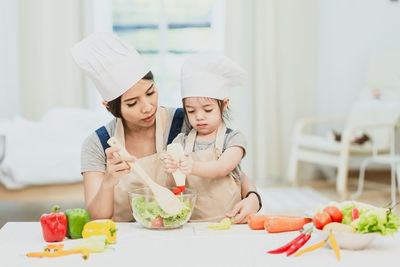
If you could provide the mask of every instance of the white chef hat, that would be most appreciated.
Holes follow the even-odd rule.
[[[247,72],[237,64],[230,59],[224,56],[214,52],[202,52],[192,56],[185,61],[181,69],[181,93],[182,99],[189,97],[208,97],[222,100],[228,97],[228,90],[229,88],[241,85],[245,83],[247,79]]]
[[[142,58],[135,49],[130,46],[114,34],[109,32],[99,32],[92,34],[73,46],[71,50],[73,58],[86,75],[93,81],[104,100],[109,101],[113,100],[120,96],[145,76],[149,72],[149,68],[145,65]]]

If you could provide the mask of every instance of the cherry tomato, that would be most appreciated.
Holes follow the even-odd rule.
[[[342,212],[336,207],[334,206],[327,206],[323,211],[329,214],[332,220],[332,222],[336,222],[341,223],[343,216]]]
[[[163,226],[163,218],[160,216],[158,217],[153,220],[152,221],[151,223],[152,227],[156,228],[160,228],[159,227]]]
[[[319,212],[321,213],[317,213],[313,218],[313,222],[316,228],[322,230],[323,227],[327,224],[331,222],[332,222],[332,220],[330,216],[327,212]]]

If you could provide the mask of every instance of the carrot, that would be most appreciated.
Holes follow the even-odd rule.
[[[265,223],[269,221],[270,219],[275,217],[290,218],[299,218],[299,216],[283,215],[257,215],[253,214],[255,215],[250,215],[248,218],[248,224],[249,226],[252,230],[256,230],[265,229]]]
[[[268,220],[265,221],[264,228],[270,233],[274,233],[299,230],[303,228],[304,224],[308,223],[312,221],[313,220],[309,218],[305,218],[298,216],[282,216],[278,217],[273,217]]]
[[[46,257],[58,257],[68,255],[81,253],[83,257],[85,260],[88,259],[89,255],[89,253],[87,249],[72,249],[70,250],[61,250],[54,252],[45,251],[43,252],[33,252],[27,253],[27,256],[30,257],[41,257],[39,258]]]
[[[249,227],[253,230],[257,230],[264,229],[264,224],[267,219],[267,215],[257,215],[253,214],[255,215],[250,215],[248,218],[248,223]]]

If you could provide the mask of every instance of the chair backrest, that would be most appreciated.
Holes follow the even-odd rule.
[[[371,58],[367,75],[366,86],[354,104],[346,123],[346,127],[355,127],[365,125],[383,124],[384,123],[396,124],[400,117],[400,50],[393,52],[387,52]],[[372,140],[379,149],[389,149],[391,142],[391,131],[388,129],[377,129],[366,131]]]

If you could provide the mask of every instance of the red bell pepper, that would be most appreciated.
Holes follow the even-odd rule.
[[[55,205],[52,209],[50,214],[43,214],[40,219],[43,235],[45,241],[48,242],[58,242],[63,241],[66,235],[67,231],[67,218],[65,214],[63,213],[57,213],[57,211],[61,208],[57,205]]]

